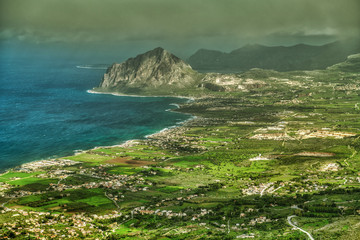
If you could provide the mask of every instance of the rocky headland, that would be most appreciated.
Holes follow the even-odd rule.
[[[169,94],[175,90],[187,88],[196,85],[201,77],[201,75],[192,69],[190,65],[162,48],[158,47],[143,54],[141,54],[122,63],[115,63],[107,69],[97,91],[101,91],[118,92],[126,94],[138,94],[151,95],[152,93],[161,94]]]

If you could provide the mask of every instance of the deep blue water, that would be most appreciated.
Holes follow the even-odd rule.
[[[167,109],[176,108],[170,103],[182,103],[186,99],[149,97],[124,97],[100,94],[91,94],[86,91],[98,85],[105,70],[101,69],[80,69],[75,66],[89,63],[86,59],[57,57],[45,54],[40,56],[36,55],[17,54],[11,51],[1,56],[0,61],[0,171],[30,161],[69,155],[73,154],[75,150],[118,144],[130,139],[137,139],[177,124],[189,118],[187,115],[166,111]]]

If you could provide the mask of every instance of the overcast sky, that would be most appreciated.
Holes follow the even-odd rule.
[[[0,0],[0,40],[15,39],[40,43],[49,42],[94,43],[111,44],[130,44],[157,45],[161,44],[175,49],[192,48],[207,48],[229,50],[236,48],[248,43],[261,43],[271,45],[290,45],[298,43],[320,44],[346,37],[360,37],[360,0],[355,0]]]

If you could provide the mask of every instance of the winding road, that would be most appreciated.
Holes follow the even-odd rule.
[[[105,191],[104,193],[105,197],[106,197],[113,202],[115,206],[119,209],[120,209],[119,205],[117,203],[114,199],[109,197]]]
[[[288,216],[287,220],[290,225],[295,228],[303,232],[308,235],[308,238],[309,236],[310,240],[314,240],[314,239],[309,232],[306,231],[300,228],[293,223],[291,221],[292,218],[297,216],[295,215],[290,215],[292,216]]]
[[[260,193],[260,197],[262,197],[266,189],[270,187],[271,185],[272,184],[265,186],[264,190],[263,188],[262,191]]]

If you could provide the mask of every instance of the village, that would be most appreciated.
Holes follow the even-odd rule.
[[[359,132],[358,111],[356,107],[358,96],[348,92],[352,83],[331,84],[312,76],[280,76],[258,79],[250,74],[264,74],[259,70],[252,70],[248,75],[226,76],[215,74],[207,79],[212,83],[220,85],[225,91],[213,92],[182,105],[177,111],[196,115],[181,126],[165,130],[142,139],[132,140],[120,145],[90,149],[69,156],[26,163],[0,175],[1,225],[0,236],[4,239],[69,239],[119,239],[149,239],[161,236],[171,238],[185,235],[187,239],[194,239],[198,236],[213,236],[218,239],[300,239],[302,233],[293,228],[288,219],[295,219],[291,223],[304,229],[315,237],[326,234],[330,238],[340,232],[344,221],[351,225],[360,218]],[[288,86],[292,89],[275,95],[276,89]],[[329,101],[336,101],[337,105],[328,111]],[[331,96],[327,96],[323,89],[331,89]],[[330,232],[325,226],[334,226]]]
[[[50,183],[45,191],[26,191],[22,190],[9,192],[14,186],[10,182],[22,179],[18,177],[9,178],[9,183],[1,183],[1,193],[3,197],[10,199],[21,198],[32,195],[42,195],[49,191],[54,192],[60,192],[62,197],[71,197],[71,190],[82,189],[104,189],[104,196],[111,201],[115,209],[111,213],[90,215],[86,213],[65,215],[57,213],[30,211],[14,208],[3,206],[2,214],[9,214],[13,217],[26,217],[25,223],[4,223],[2,227],[17,236],[25,233],[29,236],[37,236],[41,239],[47,239],[46,236],[54,236],[65,239],[69,234],[74,238],[82,236],[84,237],[96,234],[105,238],[106,234],[100,230],[97,221],[110,220],[112,228],[121,228],[119,221],[125,222],[141,216],[156,216],[162,218],[183,220],[196,222],[199,227],[206,227],[207,223],[201,220],[207,219],[207,215],[215,216],[216,212],[211,209],[202,208],[193,212],[167,210],[163,209],[184,202],[198,201],[196,199],[206,198],[206,191],[195,195],[191,188],[182,190],[181,196],[177,195],[172,198],[159,199],[150,205],[136,207],[130,210],[122,211],[120,206],[126,198],[127,192],[138,193],[136,192],[152,191],[157,183],[150,180],[147,176],[156,176],[161,169],[179,174],[202,171],[206,171],[208,165],[200,164],[190,167],[178,167],[171,165],[164,165],[170,158],[158,158],[154,164],[140,167],[146,171],[131,175],[123,174],[109,174],[105,169],[117,166],[114,164],[103,164],[96,166],[84,167],[83,162],[66,159],[45,160],[24,164],[15,170],[27,174],[42,172],[36,176],[41,179],[59,179],[55,183]],[[316,183],[311,179],[319,179],[324,178],[332,181],[327,172],[339,171],[339,167],[331,163],[323,167],[324,176],[315,172],[300,181],[280,181],[263,183],[255,181],[242,185],[239,189],[244,196],[250,196],[255,195],[261,197],[270,195],[274,197],[286,196],[295,193],[304,194],[324,191],[333,185]],[[173,147],[178,143],[182,143],[182,147],[190,147],[200,152],[205,150],[207,143],[219,145],[225,147],[229,144],[229,140],[223,141],[205,140],[200,136],[185,135],[191,128],[185,126],[177,129],[173,129],[153,135],[147,140],[129,144],[122,147],[135,147],[141,144],[149,144],[167,149]],[[270,219],[261,215],[246,222],[231,224],[212,224],[211,228],[215,227],[221,232],[234,231],[248,231],[251,227],[264,223],[270,223],[279,219]],[[336,139],[356,136],[351,133],[332,132],[325,130],[312,132],[298,130],[300,139],[332,137]],[[263,137],[265,131],[284,131],[290,123],[281,121],[276,125],[254,130],[255,136],[259,136],[260,131]],[[90,181],[80,184],[66,184],[66,179],[76,175],[90,177],[96,181]],[[299,156],[331,157],[335,154],[325,153],[304,152],[295,154]],[[243,212],[238,213],[240,218],[247,218],[248,213],[252,216],[260,209],[249,208]],[[64,230],[49,228],[54,223],[64,223],[69,226]],[[261,140],[266,139],[288,141],[294,138],[267,138],[251,137],[249,139]],[[264,157],[260,155],[248,161],[271,161],[272,157]],[[360,183],[360,178],[348,177],[344,183]],[[255,233],[241,234],[236,238],[255,238]],[[220,187],[224,189],[233,183],[225,181]],[[222,130],[217,129],[211,136],[216,136]],[[74,167],[78,170],[66,170],[66,167]],[[50,197],[46,201],[52,201],[56,198]],[[179,151],[174,151],[174,155],[178,156]],[[343,178],[338,177],[334,179],[341,181]],[[271,207],[278,207],[276,203]],[[190,193],[184,196],[186,192]]]

